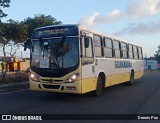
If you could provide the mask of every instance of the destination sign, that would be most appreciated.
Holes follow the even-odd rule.
[[[55,37],[70,36],[78,36],[78,30],[77,26],[50,26],[52,27],[48,27],[44,28],[46,27],[39,29],[35,30],[33,33],[32,37],[33,39],[40,38],[44,38]]]
[[[115,67],[116,69],[125,68],[132,68],[132,62],[128,61],[115,61]]]

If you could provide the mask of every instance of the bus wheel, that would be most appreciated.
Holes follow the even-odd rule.
[[[131,70],[130,81],[128,82],[129,86],[132,86],[134,83],[134,72],[132,71]]]
[[[101,77],[99,76],[97,81],[97,85],[96,90],[92,92],[93,96],[94,96],[98,97],[102,95],[103,87],[103,81]]]

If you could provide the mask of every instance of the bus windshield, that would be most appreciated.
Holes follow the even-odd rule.
[[[78,57],[79,59],[78,50],[79,49],[78,42],[78,38],[76,37],[64,37],[66,38],[61,38],[43,39],[33,40],[32,43],[31,61],[31,67],[34,68],[48,69],[53,70],[58,69],[62,69],[75,67],[78,63]]]

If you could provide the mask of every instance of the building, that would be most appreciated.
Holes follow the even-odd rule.
[[[29,69],[30,65],[30,61],[29,58],[23,59],[12,57],[6,57],[6,59],[7,65],[6,70],[11,72],[12,70],[12,72],[15,71],[26,71],[28,67]],[[2,63],[2,61],[3,57],[0,57],[0,63]],[[0,71],[2,71],[1,64],[0,66]]]
[[[20,63],[20,70],[22,71],[26,71],[28,67],[29,69],[30,65],[30,60],[22,60],[24,61]]]
[[[158,64],[156,60],[151,60],[145,59],[144,62],[144,69],[147,70],[157,70]]]
[[[1,64],[3,60],[1,56],[0,59],[0,74],[2,72],[2,68]]]
[[[157,69],[160,70],[160,62],[157,66]]]

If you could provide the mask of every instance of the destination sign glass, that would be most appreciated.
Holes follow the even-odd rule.
[[[35,30],[33,33],[32,38],[34,39],[39,38],[43,38],[56,37],[71,36],[78,36],[78,27],[76,26],[59,26],[55,27],[57,26],[51,26],[53,27],[48,27]]]

